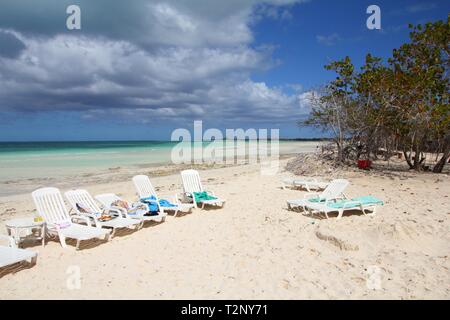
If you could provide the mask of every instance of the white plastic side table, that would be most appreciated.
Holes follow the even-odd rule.
[[[12,236],[18,248],[20,243],[25,239],[32,237],[36,240],[41,240],[43,247],[45,244],[45,222],[35,222],[33,218],[19,218],[10,220],[5,223],[7,230],[8,235]],[[40,229],[38,235],[33,235],[33,229]]]

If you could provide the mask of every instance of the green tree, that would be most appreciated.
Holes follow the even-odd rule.
[[[450,156],[449,61],[450,26],[449,21],[439,21],[423,25],[411,26],[410,41],[394,51],[392,56],[385,64],[381,59],[368,54],[362,68],[357,73],[349,57],[327,64],[324,69],[333,71],[337,74],[336,78],[325,86],[325,90],[312,100],[312,110],[308,119],[299,123],[303,125],[313,125],[333,133],[333,139],[337,146],[339,162],[345,161],[351,154],[348,150],[358,150],[357,157],[364,153],[369,157],[376,157],[379,147],[385,147],[387,155],[399,148],[403,151],[406,160],[411,169],[419,170],[423,169],[424,153],[432,151],[441,155],[432,171],[441,173]],[[364,146],[363,150],[355,148],[355,144]]]
[[[400,113],[401,117],[396,125],[400,128],[404,154],[409,166],[414,169],[419,170],[424,159],[422,155],[430,141],[437,141],[443,154],[433,171],[440,172],[448,158],[450,145],[448,140],[449,126],[449,54],[450,32],[449,22],[438,21],[433,23],[428,23],[424,25],[409,26],[413,29],[410,34],[411,42],[403,45],[398,49],[394,50],[393,55],[389,62],[394,74],[395,81],[393,85],[398,94],[398,102],[402,109]]]

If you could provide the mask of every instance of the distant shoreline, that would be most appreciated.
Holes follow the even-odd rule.
[[[30,144],[37,143],[35,144],[44,143],[56,143],[54,144],[61,143],[122,143],[126,142],[141,143],[177,143],[180,141],[162,140],[58,140],[60,141],[52,140],[43,140],[39,141],[0,141],[0,146],[3,144]],[[304,142],[313,141],[311,142],[320,141],[331,141],[331,139],[329,138],[313,137],[315,138],[281,138],[277,141],[306,141]],[[212,141],[204,140],[201,142],[210,142]],[[223,141],[232,140],[224,138]],[[269,138],[266,140],[270,141],[273,140]],[[240,141],[243,139],[237,139]]]

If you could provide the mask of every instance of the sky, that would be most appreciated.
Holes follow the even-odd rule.
[[[386,58],[391,54],[393,49],[408,41],[408,25],[446,19],[450,9],[450,2],[442,0],[370,0],[347,0],[343,1],[321,0],[159,0],[110,1],[104,0],[1,0],[0,5],[0,141],[119,140],[169,140],[175,128],[192,129],[194,120],[203,120],[203,128],[234,129],[279,129],[281,138],[302,138],[319,137],[327,134],[311,128],[299,128],[297,122],[307,116],[310,110],[308,98],[314,90],[334,78],[334,73],[324,70],[324,64],[348,56],[359,66],[367,53]],[[66,26],[66,7],[74,4],[81,8],[81,30],[68,30]],[[381,30],[368,30],[366,8],[373,3],[381,8]]]

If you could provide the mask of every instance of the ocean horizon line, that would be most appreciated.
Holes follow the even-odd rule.
[[[80,142],[87,143],[85,142],[99,143],[112,142],[110,143],[117,142],[158,142],[163,143],[172,142],[176,143],[177,142],[182,142],[184,141],[161,140],[143,140],[141,139],[137,140],[129,139],[127,140],[38,140],[28,141],[24,140],[12,141],[0,141],[0,144],[23,143],[67,143],[74,142],[72,143]],[[327,141],[331,138],[323,137],[314,137],[312,138],[279,138],[278,141]],[[211,142],[215,140],[192,140],[192,142]],[[244,141],[253,140],[262,140],[260,139],[233,139],[239,141],[246,140]],[[229,140],[234,140],[230,139],[223,138],[224,141]],[[272,140],[270,137],[266,140]]]

